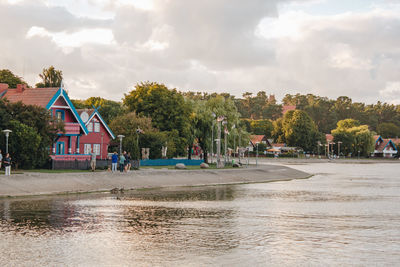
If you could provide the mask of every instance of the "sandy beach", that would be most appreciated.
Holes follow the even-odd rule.
[[[109,191],[114,188],[137,189],[164,187],[193,186],[248,183],[255,183],[280,181],[309,178],[310,174],[284,166],[268,165],[253,167],[236,169],[216,170],[178,170],[156,169],[148,169],[133,171],[126,173],[97,172],[93,173],[88,172],[76,173],[40,173],[28,172],[21,174],[14,174],[10,176],[0,176],[0,197],[9,197],[39,195],[53,194],[74,193]]]

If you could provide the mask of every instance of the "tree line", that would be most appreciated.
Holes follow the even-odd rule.
[[[182,92],[159,83],[151,82],[143,82],[135,85],[134,89],[124,95],[121,102],[97,97],[91,97],[85,100],[72,100],[76,108],[91,108],[95,106],[114,133],[125,135],[123,146],[132,153],[134,158],[140,158],[139,146],[151,148],[150,158],[161,158],[161,146],[167,146],[167,157],[191,155],[192,143],[197,142],[206,156],[213,146],[215,151],[216,147],[212,140],[217,138],[217,117],[224,117],[226,122],[222,128],[222,138],[226,127],[228,147],[232,148],[239,143],[243,146],[248,145],[249,134],[263,134],[277,142],[285,143],[289,146],[301,147],[305,151],[315,152],[320,149],[319,144],[325,144],[325,133],[332,133],[337,141],[342,142],[342,152],[353,154],[358,151],[367,156],[372,147],[372,136],[376,133],[386,137],[395,137],[400,135],[400,106],[385,103],[367,104],[352,101],[349,97],[342,96],[335,100],[309,94],[305,95],[299,94],[293,95],[287,94],[279,104],[274,96],[261,91],[256,94],[245,92],[240,99],[228,93]],[[51,66],[39,75],[42,80],[36,87],[56,87],[61,85],[62,72]],[[22,78],[15,75],[10,70],[0,70],[0,82],[9,84],[9,88],[15,88],[18,83],[26,83]],[[283,115],[282,111],[285,105],[295,106],[297,110],[292,110]],[[46,151],[45,147],[47,143],[43,142],[41,151]],[[46,117],[43,121],[50,120]]]

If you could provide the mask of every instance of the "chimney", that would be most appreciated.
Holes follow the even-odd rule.
[[[5,90],[8,89],[9,85],[8,87],[8,84],[4,83],[0,83],[0,92]]]
[[[17,84],[17,92],[19,93],[21,93],[28,87],[24,84]]]

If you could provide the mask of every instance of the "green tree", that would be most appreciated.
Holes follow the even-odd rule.
[[[384,138],[388,138],[399,137],[400,135],[400,127],[393,123],[389,122],[384,122],[380,124],[379,124],[377,128],[377,133],[383,137]]]
[[[24,168],[29,168],[42,167],[48,163],[49,158],[50,148],[58,132],[63,130],[63,123],[53,121],[49,113],[46,109],[35,106],[25,105],[20,102],[16,103],[10,103],[0,99],[0,129],[9,129],[13,131],[10,135],[10,146],[12,142],[16,142],[10,147],[10,151],[18,164]],[[4,138],[0,138],[0,147],[5,148]],[[27,140],[20,140],[24,135],[25,133]],[[30,142],[32,142],[32,147],[21,147],[24,146],[29,146]],[[39,138],[35,138],[37,134]],[[38,146],[35,142],[39,142]],[[29,152],[29,156],[25,154]]]
[[[91,97],[85,100],[72,100],[73,105],[74,103],[75,108],[80,109],[86,108],[90,109],[94,107],[96,107],[107,124],[109,124],[112,120],[118,116],[123,114],[125,110],[121,102],[114,101],[106,99],[99,97]]]
[[[139,115],[151,117],[153,126],[162,131],[173,132],[175,129],[179,134],[179,140],[176,142],[177,154],[182,155],[186,152],[185,149],[188,145],[191,145],[190,114],[192,113],[190,104],[186,101],[182,95],[178,93],[175,89],[169,90],[166,86],[162,84],[146,82],[146,83],[137,84],[134,90],[125,95],[123,102],[129,111],[134,111]]]
[[[334,138],[334,143],[342,142],[341,146],[341,150],[345,155],[350,154],[354,156],[358,155],[358,151],[360,151],[360,155],[369,156],[373,150],[374,146],[374,142],[373,133],[369,130],[367,125],[361,125],[357,120],[351,119],[345,119],[347,120],[342,120],[337,123],[337,128],[331,131]]]
[[[320,136],[314,123],[309,115],[305,112],[301,110],[294,110],[286,113],[283,119],[282,124],[282,131],[284,135],[284,138],[288,146],[299,147],[303,148],[306,151],[313,151],[316,149],[317,141],[319,140]]]
[[[15,164],[17,169],[21,167],[25,169],[30,169],[40,165],[39,159],[36,157],[37,151],[41,149],[40,147],[41,141],[41,136],[37,133],[35,129],[15,120],[11,120],[9,123],[8,128],[13,131],[9,138],[9,152],[11,156],[12,160]]]
[[[273,129],[273,123],[269,120],[263,119],[261,120],[256,120],[250,121],[251,130],[249,131],[253,134],[258,135],[266,135],[268,138],[271,137]]]
[[[39,74],[39,76],[42,80],[42,82],[36,84],[37,89],[38,88],[53,87],[60,87],[63,78],[62,76],[62,72],[61,70],[57,70],[53,67],[55,66],[51,66],[47,69],[43,68],[42,74]]]
[[[12,73],[10,70],[6,69],[2,69],[1,71],[0,69],[0,83],[4,83],[8,84],[9,88],[16,88],[17,86],[17,84],[27,84],[26,82],[22,80],[22,78]]]

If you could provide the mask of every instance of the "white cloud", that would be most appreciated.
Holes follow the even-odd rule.
[[[400,81],[389,81],[391,82],[386,82],[386,87],[383,89],[379,91],[379,94],[388,102],[392,104],[400,104]]]

